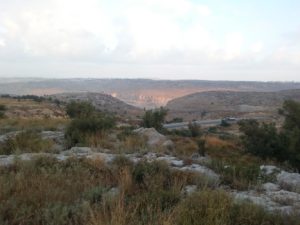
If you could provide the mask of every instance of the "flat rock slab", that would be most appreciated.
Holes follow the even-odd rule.
[[[274,191],[258,192],[254,191],[240,192],[232,192],[233,196],[236,201],[249,201],[257,205],[259,205],[269,211],[278,211],[283,213],[290,214],[296,211],[300,210],[300,194],[283,190],[278,190],[280,191]]]
[[[278,184],[284,188],[285,189],[289,189],[296,192],[300,193],[300,174],[298,173],[291,173],[284,171],[282,171],[276,176]]]

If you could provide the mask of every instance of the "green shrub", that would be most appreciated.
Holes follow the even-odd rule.
[[[197,124],[194,122],[195,123],[190,123],[188,124],[188,128],[191,134],[191,137],[197,137],[202,135],[201,127]]]
[[[219,174],[221,175],[221,183],[228,185],[232,188],[240,190],[246,190],[250,188],[248,187],[252,187],[257,185],[261,178],[261,174],[259,165],[254,163],[243,164],[243,163],[238,164],[234,164],[227,162],[226,162],[219,160],[212,160],[212,161],[209,166],[211,168]]]
[[[0,111],[6,111],[7,109],[5,105],[1,104],[0,105]]]
[[[268,124],[264,123],[260,125],[256,120],[245,120],[239,122],[240,129],[244,134],[242,137],[242,141],[247,151],[251,153],[264,159],[269,158],[275,158],[282,161],[286,159],[287,155],[284,153],[286,148],[286,143],[284,135],[279,134],[276,129],[275,124]]]
[[[1,111],[0,112],[0,119],[5,118],[5,113]]]
[[[78,144],[87,144],[87,139],[89,136],[104,132],[114,127],[115,126],[115,122],[114,118],[108,115],[102,114],[99,113],[90,117],[81,118],[77,118],[73,119],[69,125],[66,130],[65,137],[66,135],[67,144],[69,147]]]
[[[295,167],[300,170],[300,116],[300,102],[297,102],[292,100],[288,100],[284,102],[283,107],[280,111],[280,115],[281,114],[285,117],[283,134],[285,136],[286,140],[285,146],[287,150],[286,154],[287,156],[288,161]]]
[[[165,118],[167,114],[167,110],[162,107],[161,108],[154,110],[147,110],[144,115],[142,119],[143,119],[142,126],[147,128],[151,128],[152,127],[158,130],[162,130],[163,128],[163,124],[165,120]]]
[[[86,118],[92,116],[96,111],[95,107],[89,102],[79,102],[73,101],[69,103],[68,103],[66,107],[66,111],[70,118]]]
[[[7,109],[5,105],[0,104],[0,119],[5,117],[5,112]]]
[[[138,184],[141,187],[147,190],[156,190],[162,188],[162,189],[171,187],[170,186],[171,182],[170,178],[171,172],[167,164],[163,162],[159,162],[155,161],[151,163],[142,161],[144,162],[140,162],[134,167],[133,174],[133,178],[134,182]]]

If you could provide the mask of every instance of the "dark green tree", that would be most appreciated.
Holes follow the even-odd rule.
[[[286,149],[287,148],[288,159],[291,164],[299,169],[300,169],[300,103],[292,100],[288,100],[284,102],[282,109],[279,110],[279,113],[285,117],[282,134],[283,132],[285,136],[287,141]]]
[[[251,153],[264,159],[269,158],[275,158],[281,161],[286,160],[286,155],[284,154],[285,148],[285,138],[283,134],[278,133],[274,123],[269,124],[265,124],[267,123],[260,124],[255,120],[244,120],[239,122],[240,130],[244,134],[241,138],[244,145],[247,151]]]
[[[161,107],[159,109],[151,110],[147,110],[144,115],[142,119],[143,119],[142,124],[143,127],[150,128],[152,127],[158,130],[162,130],[163,128],[163,124],[165,120],[166,114],[167,116],[167,111],[165,108]]]
[[[7,110],[6,106],[1,104],[0,107],[0,119],[5,117],[5,111]]]
[[[190,133],[191,137],[197,137],[202,135],[201,127],[196,123],[194,121],[193,123],[189,123],[188,125],[188,129]]]

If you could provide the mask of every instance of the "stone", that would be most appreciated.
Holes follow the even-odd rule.
[[[170,140],[166,140],[162,145],[164,147],[169,149],[173,149],[174,147],[174,142]]]
[[[290,173],[285,171],[281,171],[277,176],[277,181],[278,183],[282,188],[291,190],[300,193],[300,174],[298,173]]]
[[[94,152],[90,149],[92,148],[86,147],[73,147],[69,150],[63,151],[62,154],[65,155],[71,155],[82,156],[86,156],[91,154]]]
[[[297,193],[284,190],[279,190],[281,191],[267,191],[266,194],[271,200],[276,202],[282,205],[300,205],[300,194]]]
[[[182,168],[179,169],[183,171],[188,171],[200,173],[206,176],[216,183],[218,183],[221,177],[212,170],[204,166],[196,164],[192,164],[192,165],[182,167]]]
[[[181,193],[182,195],[187,196],[188,196],[197,191],[197,185],[188,185],[184,187]]]
[[[262,165],[261,164],[260,169],[265,175],[272,175],[276,173],[281,171],[281,169],[275,166],[271,165]]]
[[[54,141],[55,143],[59,144],[63,144],[64,140],[64,132],[60,131],[42,131],[41,133],[41,137],[44,139],[49,139]]]
[[[269,183],[264,183],[262,186],[263,190],[268,191],[276,191],[280,190],[280,189],[279,185],[273,183],[267,182]]]
[[[233,195],[235,200],[239,202],[240,201],[249,201],[264,208],[269,211],[279,212],[287,214],[289,214],[300,209],[300,194],[283,190],[275,191],[258,192],[251,190],[252,191],[242,192],[232,192]]]
[[[133,131],[139,135],[143,136],[147,138],[147,144],[149,147],[153,147],[162,146],[167,140],[167,138],[163,135],[158,132],[153,128],[140,128]]]

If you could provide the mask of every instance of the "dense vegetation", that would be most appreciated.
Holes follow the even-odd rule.
[[[284,102],[283,107],[280,112],[284,117],[285,119],[283,127],[281,131],[278,131],[275,124],[265,124],[267,123],[260,124],[254,120],[240,121],[240,130],[245,134],[242,136],[242,140],[247,151],[264,159],[269,158],[274,158],[279,161],[286,161],[290,163],[294,168],[300,169],[300,103],[290,100]]]
[[[147,110],[144,115],[143,118],[142,126],[148,128],[152,127],[160,131],[163,129],[163,123],[165,122],[165,118],[167,114],[167,110],[162,107],[161,108],[153,110]]]
[[[98,112],[94,106],[87,102],[72,102],[67,105],[66,110],[68,115],[73,119],[69,125],[66,130],[66,134],[67,146],[82,145],[87,144],[88,140],[93,136],[97,136],[99,138],[108,130],[114,127],[115,123],[115,119],[111,116],[102,112]]]

